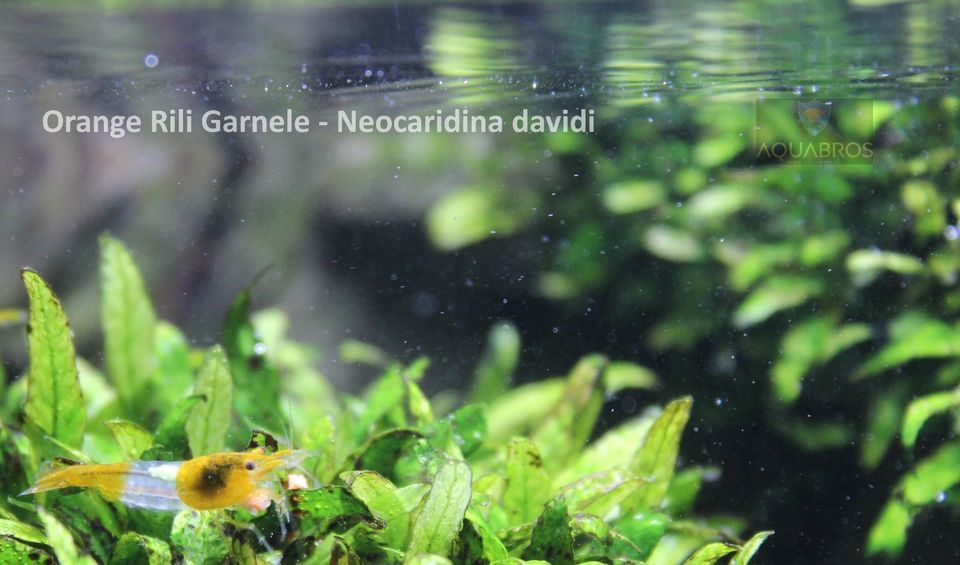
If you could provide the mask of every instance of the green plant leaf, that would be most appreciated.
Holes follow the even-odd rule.
[[[534,192],[529,190],[510,189],[487,186],[475,186],[460,189],[449,193],[435,203],[427,213],[426,222],[427,233],[435,246],[444,251],[452,251],[479,242],[492,236],[501,237],[512,234],[526,225],[533,215],[532,211],[537,205],[537,198]]]
[[[948,443],[941,447],[931,455],[918,462],[911,471],[903,476],[901,483],[904,501],[910,504],[918,505],[927,504],[933,502],[947,490],[960,482],[960,443]]]
[[[692,235],[688,232],[664,225],[655,225],[646,230],[643,235],[643,245],[652,254],[662,259],[680,263],[693,262],[702,259],[705,253],[702,244]]]
[[[332,527],[339,531],[345,531],[359,522],[380,530],[383,524],[376,520],[366,505],[342,486],[329,486],[321,489],[302,491],[292,498],[292,502],[302,522],[301,528],[305,535],[324,536]]]
[[[494,531],[480,513],[470,507],[465,514],[465,520],[464,533],[470,528],[475,532],[479,542],[480,557],[492,563],[509,557],[507,550]],[[469,553],[463,557],[476,557],[476,551]],[[459,561],[464,562],[463,558]]]
[[[671,515],[679,517],[684,516],[692,512],[694,504],[704,481],[711,478],[719,476],[721,470],[714,468],[691,467],[676,473],[672,481],[665,500],[665,507]]]
[[[546,468],[559,468],[578,452],[587,443],[603,403],[602,377],[607,365],[607,360],[603,355],[593,354],[582,358],[572,369],[567,379],[563,394],[532,435],[532,440],[540,449]]]
[[[225,352],[221,347],[215,346],[208,351],[199,372],[194,394],[201,395],[205,398],[195,405],[187,419],[185,427],[191,452],[195,456],[224,451],[227,432],[230,426],[232,402],[232,383],[229,365]]]
[[[869,532],[866,548],[867,555],[871,556],[882,553],[895,557],[899,555],[906,543],[907,532],[912,522],[909,510],[903,502],[896,500],[892,500],[887,503]]]
[[[111,430],[123,456],[125,461],[130,461],[138,459],[142,453],[153,445],[153,437],[149,432],[136,424],[123,420],[112,420],[104,423]]]
[[[875,250],[857,250],[850,253],[846,259],[846,268],[850,273],[855,286],[865,286],[873,282],[884,270],[893,272],[902,275],[915,275],[921,272],[924,266],[922,261],[912,256],[896,252]]]
[[[787,405],[793,402],[800,396],[802,379],[812,369],[825,363],[843,350],[869,338],[871,334],[870,326],[863,324],[848,324],[840,326],[830,317],[813,317],[800,322],[790,328],[781,342],[781,355],[771,372],[771,380],[775,392],[779,400]]]
[[[154,438],[155,444],[161,446],[172,455],[174,459],[184,459],[189,458],[189,441],[186,428],[187,422],[198,403],[205,402],[205,395],[195,395],[181,399],[170,412],[165,415],[158,426]]]
[[[369,435],[375,424],[392,410],[402,409],[402,402],[405,395],[406,389],[402,374],[402,369],[399,365],[393,364],[386,371],[364,394],[366,405],[364,411],[358,419],[355,433],[357,442],[360,442]]]
[[[403,563],[406,565],[452,565],[451,560],[446,557],[440,555],[424,554],[418,554],[410,557]]]
[[[762,531],[757,533],[749,539],[731,560],[730,565],[748,565],[748,564],[765,540],[775,532],[771,531]]]
[[[15,564],[21,564],[28,563],[32,565],[52,565],[56,562],[48,553],[11,537],[0,536],[0,556],[3,556],[7,563]]]
[[[503,495],[503,505],[509,518],[509,524],[513,526],[533,521],[542,513],[543,506],[550,496],[550,479],[536,445],[526,438],[518,437],[511,440],[507,448],[506,471],[507,485]]]
[[[342,342],[338,348],[338,357],[345,363],[351,363],[364,364],[384,368],[388,366],[391,362],[389,355],[380,348],[368,343],[353,339],[349,339]]]
[[[228,313],[223,330],[223,347],[229,361],[230,371],[234,384],[233,404],[238,414],[255,419],[262,426],[274,429],[279,428],[280,388],[280,378],[278,372],[267,355],[266,346],[250,320],[250,310],[252,299],[252,287],[248,287],[239,293]]]
[[[622,556],[629,559],[646,560],[664,536],[671,521],[668,516],[659,512],[642,512],[624,516],[615,522],[613,531],[621,537],[614,540],[610,548],[610,556]]]
[[[688,200],[685,209],[689,215],[692,224],[698,225],[704,222],[721,222],[728,216],[734,214],[747,207],[763,205],[766,199],[764,193],[756,187],[740,185],[713,185],[708,188],[699,192]]]
[[[389,546],[397,548],[406,546],[411,524],[411,519],[403,500],[399,497],[397,487],[387,479],[377,473],[369,471],[359,471],[355,472],[342,473],[340,477],[354,496],[365,504],[374,517],[382,521],[386,527],[382,535]]]
[[[860,443],[860,460],[866,468],[871,469],[876,467],[887,452],[900,426],[905,400],[905,386],[901,384],[891,390],[880,395],[871,402],[867,418],[867,424]]]
[[[667,193],[662,183],[656,180],[643,180],[637,179],[615,183],[605,188],[602,193],[602,200],[606,209],[615,214],[628,214],[650,209],[662,203],[666,200]]]
[[[172,563],[172,555],[168,544],[158,539],[128,531],[118,541],[110,562],[111,565],[131,564],[158,565],[164,565]]]
[[[602,471],[618,468],[627,468],[642,445],[651,427],[659,415],[659,411],[647,410],[644,414],[630,419],[607,431],[581,451],[576,460],[561,471],[555,479],[555,486],[562,486],[585,476]]]
[[[692,401],[692,397],[684,397],[671,402],[653,424],[648,433],[643,445],[637,453],[630,465],[630,469],[639,477],[650,480],[622,504],[626,510],[655,507],[662,502],[668,490],[673,476],[683,431],[689,418]]]
[[[421,433],[415,430],[403,429],[394,429],[380,434],[374,437],[353,455],[354,463],[352,467],[358,470],[367,470],[374,471],[392,481],[397,479],[396,466],[402,455],[410,449],[412,445],[422,437]]]
[[[461,528],[465,513],[471,497],[471,488],[472,476],[470,468],[464,461],[448,460],[441,465],[414,524],[407,553],[413,555],[425,553],[449,556],[454,541]]]
[[[735,310],[733,318],[733,325],[737,328],[744,328],[752,326],[764,321],[777,312],[798,306],[823,292],[824,288],[822,283],[818,280],[810,277],[787,275],[776,275],[770,277],[760,284]]]
[[[635,475],[629,471],[622,469],[613,469],[588,475],[568,485],[559,492],[570,509],[575,512],[585,512],[602,517],[606,516],[619,505],[621,501],[638,491],[648,481]]]
[[[569,524],[570,520],[565,503],[562,499],[556,499],[547,503],[534,528],[529,546],[522,552],[522,558],[526,560],[542,560],[555,565],[570,564],[574,563],[574,553],[572,531]]]
[[[40,545],[48,545],[45,533],[37,528],[29,524],[10,519],[0,519],[0,536],[9,536],[25,542]]]
[[[155,346],[157,369],[154,382],[159,382],[163,384],[155,392],[159,397],[158,404],[164,408],[164,412],[174,406],[189,393],[193,380],[193,373],[189,360],[190,349],[186,338],[180,330],[170,323],[160,320],[155,327]]]
[[[658,383],[656,376],[650,369],[637,364],[623,361],[613,361],[608,364],[603,376],[605,395],[609,397],[625,389],[650,389],[656,387]]]
[[[47,541],[60,563],[75,565],[97,565],[96,561],[91,557],[80,552],[69,530],[44,508],[38,507],[38,514],[45,530]]]
[[[505,320],[494,324],[488,332],[486,348],[475,371],[472,385],[469,396],[469,401],[473,403],[484,403],[492,401],[508,389],[519,358],[521,344],[519,332],[513,323]]]
[[[468,457],[482,447],[487,437],[486,409],[484,405],[471,404],[463,407],[436,422],[429,428],[428,432],[431,436],[431,443],[442,450],[452,443],[464,457]]]
[[[738,547],[731,544],[716,542],[706,545],[698,550],[684,562],[684,565],[713,565],[722,558],[734,552],[738,551]]]
[[[903,420],[901,432],[901,439],[904,446],[908,449],[912,448],[925,422],[930,418],[938,414],[960,405],[960,389],[949,392],[935,393],[914,399],[907,405]]]
[[[71,448],[79,448],[82,442],[86,419],[86,414],[77,371],[74,348],[67,320],[59,301],[45,281],[36,272],[25,269],[21,273],[29,298],[28,340],[30,363],[27,379],[27,397],[24,409],[28,429],[37,440],[42,436],[47,436]]]
[[[945,358],[960,355],[960,327],[950,325],[919,312],[908,312],[889,324],[890,343],[860,366],[852,377],[857,380],[876,375],[882,372],[905,364],[915,359],[930,358]]]
[[[100,278],[101,312],[104,337],[104,354],[107,371],[116,389],[125,414],[134,419],[142,421],[146,415],[144,400],[150,398],[148,387],[156,367],[154,352],[156,317],[145,288],[141,274],[130,253],[121,242],[104,234],[100,239]]]
[[[170,534],[171,543],[183,556],[185,565],[218,565],[226,562],[229,551],[229,541],[224,534],[221,528],[217,527],[213,521],[215,518],[210,513],[191,510],[187,510],[179,513],[175,516]]]
[[[405,384],[408,409],[415,427],[424,427],[430,425],[434,420],[433,410],[429,400],[415,380],[410,379],[405,379]]]
[[[523,385],[509,391],[492,401],[487,410],[488,434],[492,443],[504,442],[514,435],[525,435],[543,420],[563,394],[566,386],[563,379],[554,378]]]

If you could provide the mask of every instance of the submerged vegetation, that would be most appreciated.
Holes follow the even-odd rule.
[[[789,443],[789,449],[810,453],[837,452],[855,447],[858,466],[869,475],[884,465],[901,476],[862,542],[866,554],[896,557],[905,549],[912,521],[931,505],[953,504],[960,477],[960,445],[939,416],[956,413],[960,404],[960,334],[955,320],[960,304],[956,283],[960,268],[960,201],[956,195],[960,100],[944,96],[920,106],[874,100],[871,124],[838,120],[838,128],[869,137],[879,149],[873,164],[802,166],[778,162],[758,163],[743,133],[754,127],[754,101],[714,101],[699,108],[674,101],[645,103],[641,111],[608,110],[607,120],[618,125],[607,138],[548,134],[546,144],[560,156],[565,183],[524,192],[522,204],[509,192],[507,179],[485,179],[437,202],[427,216],[428,231],[437,249],[456,250],[483,242],[491,248],[543,240],[545,252],[538,260],[535,294],[574,309],[585,308],[607,322],[608,331],[638,336],[642,343],[631,347],[672,358],[662,369],[665,383],[682,383],[679,390],[727,399],[739,412],[719,417],[718,426],[738,430],[755,415]],[[786,476],[778,487],[801,489],[810,476],[799,473]],[[706,357],[710,379],[690,380],[691,367],[702,367]],[[527,211],[543,207],[552,211],[548,218],[535,217]],[[936,433],[926,434],[928,420],[937,420]],[[782,123],[787,138],[797,123]]]
[[[100,266],[105,373],[75,354],[65,312],[48,284],[32,269],[21,272],[30,302],[26,328],[30,357],[29,371],[5,389],[0,435],[0,557],[4,562],[119,563],[415,563],[594,563],[625,562],[710,564],[722,559],[745,565],[771,531],[748,536],[744,524],[734,518],[698,516],[693,503],[711,470],[691,465],[676,471],[680,442],[693,405],[690,397],[677,398],[662,409],[652,407],[595,437],[595,426],[604,398],[626,389],[652,387],[657,379],[647,368],[593,354],[582,359],[567,375],[508,389],[520,346],[515,328],[504,322],[494,327],[470,397],[427,398],[418,384],[429,372],[426,357],[399,364],[368,343],[346,342],[340,352],[344,361],[368,364],[382,373],[360,396],[335,393],[314,367],[315,351],[284,336],[284,314],[269,310],[250,316],[251,289],[242,291],[226,319],[220,345],[198,350],[172,325],[156,318],[133,258],[118,240],[102,237]],[[69,489],[19,497],[53,461],[65,465],[141,460],[176,461],[227,450],[278,449],[273,436],[288,431],[287,441],[310,454],[301,467],[314,483],[285,493],[290,512],[250,514],[245,510],[166,513],[126,507],[87,490]]]
[[[394,2],[362,11],[260,10],[178,14],[157,34],[154,14],[59,16],[44,24],[59,41],[30,41],[45,16],[26,12],[2,22],[25,36],[1,46],[23,83],[7,90],[22,134],[5,154],[16,160],[1,223],[12,241],[45,241],[0,256],[9,274],[23,263],[35,265],[67,301],[73,334],[50,286],[33,270],[22,273],[30,308],[0,311],[0,485],[0,559],[123,562],[497,563],[546,562],[745,563],[763,542],[758,562],[956,561],[960,549],[960,379],[960,99],[956,95],[959,7],[940,1],[787,2],[661,2],[588,6],[578,3],[467,4],[456,8]],[[306,485],[281,491],[289,512],[158,513],[128,508],[79,489],[20,496],[51,467],[118,461],[177,461],[252,448],[302,450]],[[66,160],[58,137],[29,134],[52,99],[100,114],[180,107],[242,115],[288,111],[318,119],[357,115],[357,133],[313,137],[216,134],[127,137],[107,150],[79,135],[68,139],[76,159]],[[752,139],[791,140],[805,132],[820,139],[869,141],[869,161],[799,165],[783,152],[756,152]],[[239,292],[221,329],[196,321],[219,317],[249,267],[277,261],[284,273],[255,291],[300,305],[299,311],[252,310],[252,286]],[[92,257],[101,230],[123,232],[151,280],[176,272],[155,289],[164,314],[186,330],[157,317],[132,255],[116,239],[102,238],[99,276],[102,344],[96,326]],[[504,115],[502,133],[398,133],[400,122],[442,116],[483,121]],[[592,132],[514,132],[516,117],[564,113],[595,119]],[[800,103],[836,104],[814,135],[797,115],[759,108],[772,101],[799,113]],[[338,391],[318,368],[330,356],[370,379]],[[182,41],[206,17],[220,26],[215,40]],[[371,343],[324,339],[359,334]],[[138,158],[115,158],[121,144]]]

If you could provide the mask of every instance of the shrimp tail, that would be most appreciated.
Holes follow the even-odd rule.
[[[108,499],[117,500],[122,493],[124,479],[128,466],[124,464],[112,464],[108,465],[74,465],[52,470],[41,475],[32,487],[19,494],[22,495],[32,494],[67,488],[95,488]]]

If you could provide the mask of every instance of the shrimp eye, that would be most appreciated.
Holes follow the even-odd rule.
[[[256,468],[256,464],[254,462],[250,461],[245,464],[245,466],[246,470],[251,471],[252,471]]]

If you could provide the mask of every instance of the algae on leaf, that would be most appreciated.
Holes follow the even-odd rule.
[[[533,443],[525,438],[518,437],[511,440],[507,448],[506,465],[506,473],[507,485],[503,495],[503,504],[511,525],[520,525],[534,520],[541,512],[550,494],[550,479],[538,449]]]

